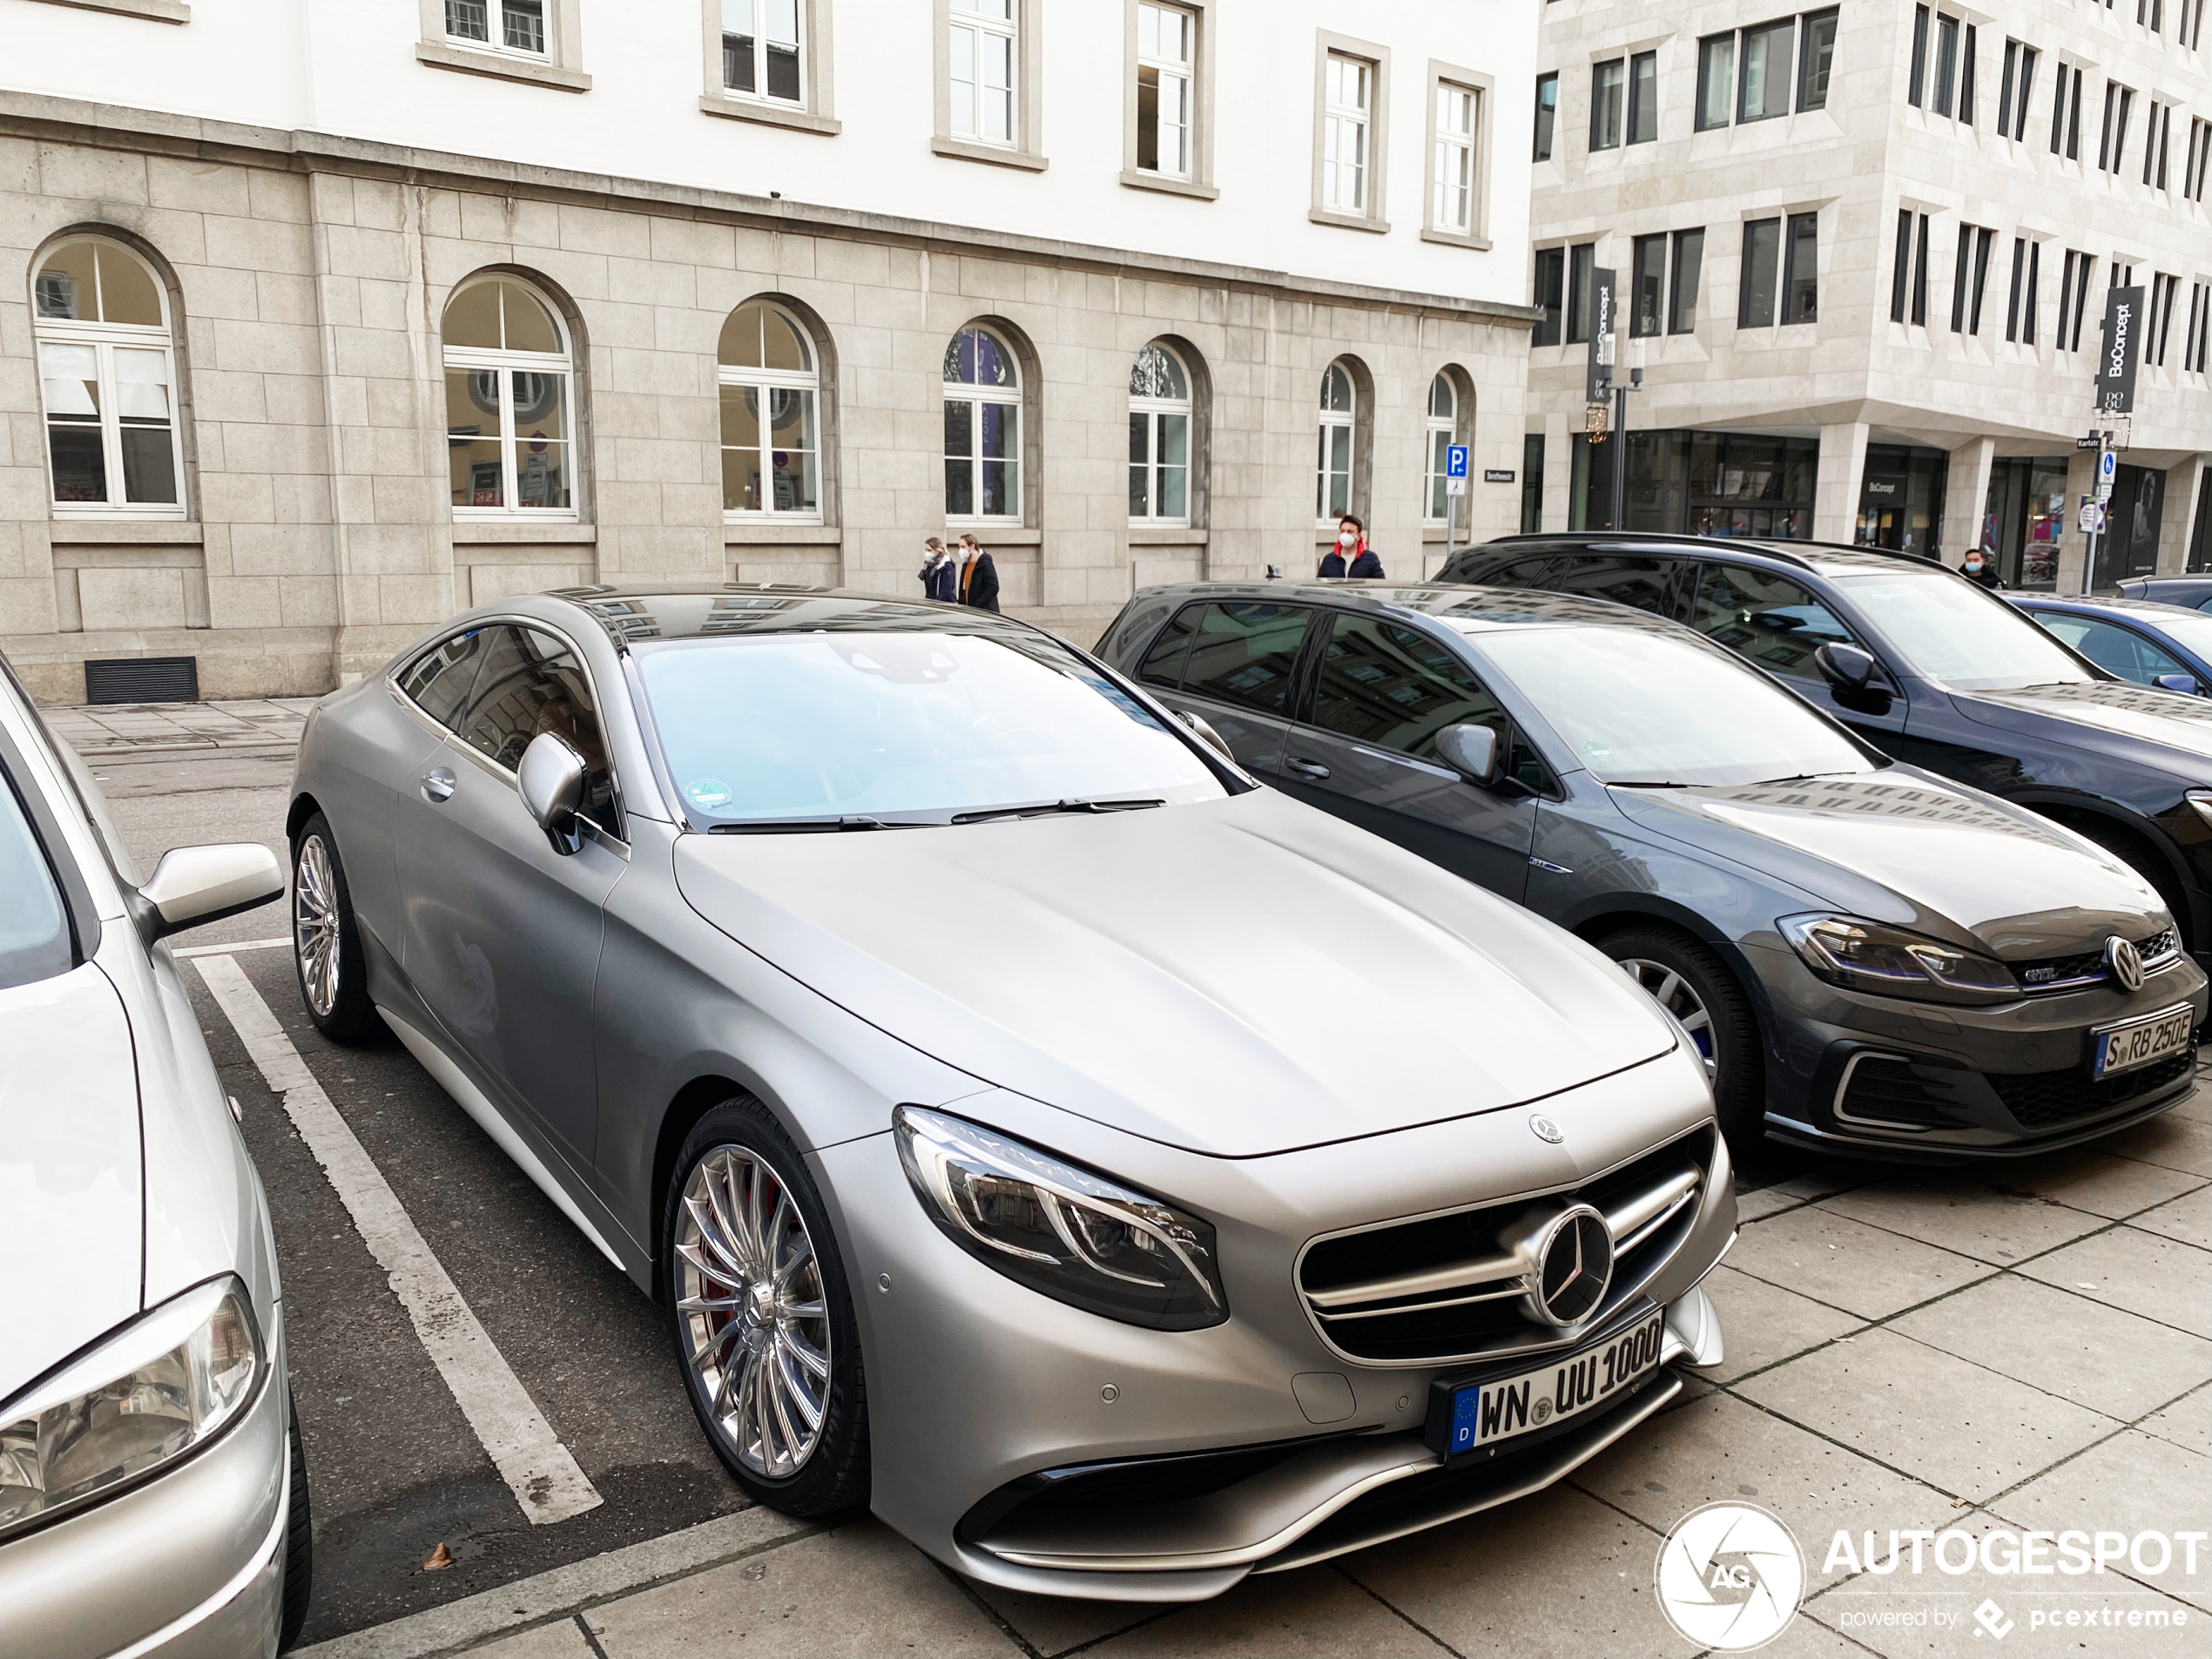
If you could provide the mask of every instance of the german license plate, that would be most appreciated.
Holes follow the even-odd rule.
[[[1457,1456],[1507,1439],[1537,1430],[1600,1406],[1658,1366],[1663,1339],[1664,1313],[1658,1313],[1608,1345],[1570,1355],[1541,1369],[1503,1379],[1463,1386],[1454,1391],[1447,1455]]]
[[[2193,1024],[2193,1011],[2186,1006],[2161,1012],[2135,1022],[2093,1030],[2093,1077],[2101,1078],[2140,1068],[2187,1049]]]

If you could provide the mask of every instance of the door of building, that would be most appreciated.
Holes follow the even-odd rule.
[[[2101,584],[2155,573],[2162,516],[2164,475],[2162,470],[2121,464],[2117,468],[2097,577]]]

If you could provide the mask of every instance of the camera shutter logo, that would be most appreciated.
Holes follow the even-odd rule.
[[[1703,1506],[1678,1521],[1662,1543],[1655,1567],[1655,1587],[1662,1612],[1677,1633],[1697,1648],[1728,1653],[1749,1651],[1769,1643],[1786,1629],[1803,1600],[1806,1580],[1804,1556],[1792,1533],[1778,1516],[1756,1505],[1730,1501]]]

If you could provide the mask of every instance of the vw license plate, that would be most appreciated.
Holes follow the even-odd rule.
[[[1610,1343],[1555,1360],[1543,1369],[1499,1380],[1461,1386],[1453,1393],[1447,1455],[1458,1456],[1506,1439],[1538,1430],[1602,1404],[1658,1366],[1663,1339],[1664,1313],[1656,1313],[1645,1322]]]
[[[2100,1078],[2145,1066],[2188,1049],[2193,1022],[2192,1010],[2185,1005],[2123,1025],[2093,1031],[2093,1077]]]

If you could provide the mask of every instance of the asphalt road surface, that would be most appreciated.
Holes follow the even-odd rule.
[[[315,1591],[303,1641],[312,1642],[401,1616],[747,1507],[747,1501],[710,1451],[690,1409],[660,1312],[585,1240],[393,1038],[350,1050],[324,1042],[304,1017],[288,948],[259,948],[233,955],[512,1370],[604,1502],[558,1523],[533,1525],[465,1417],[352,1217],[192,964],[179,964],[225,1085],[242,1106],[244,1133],[268,1194],[283,1276],[292,1376],[310,1470],[315,1529]],[[146,870],[171,846],[261,840],[282,857],[291,757],[217,752],[185,759],[100,759],[93,765],[125,835]],[[287,931],[286,910],[273,905],[176,937],[179,950],[276,939]],[[1799,1172],[1794,1159],[1739,1175],[1743,1190]],[[455,1565],[427,1572],[421,1563],[442,1543]]]

